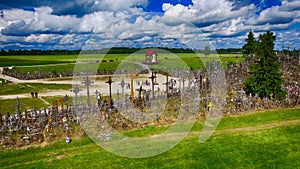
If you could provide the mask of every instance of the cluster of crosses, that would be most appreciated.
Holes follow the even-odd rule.
[[[156,107],[163,110],[172,108],[178,110],[181,105],[180,98],[185,97],[189,98],[193,94],[198,92],[201,96],[196,105],[199,107],[199,114],[206,116],[212,107],[217,106],[218,102],[211,96],[211,84],[220,77],[221,64],[212,62],[207,64],[207,69],[201,70],[190,71],[187,73],[181,70],[173,69],[166,71],[152,71],[149,77],[151,84],[151,91],[145,91],[141,85],[138,89],[134,90],[134,80],[138,78],[138,74],[132,71],[126,76],[130,78],[130,82],[126,82],[123,77],[119,83],[121,90],[121,102],[119,96],[119,90],[117,93],[117,101],[115,102],[112,95],[112,91],[113,77],[109,75],[107,81],[109,94],[107,101],[102,101],[102,95],[96,90],[97,105],[93,105],[91,100],[90,91],[90,86],[94,83],[89,76],[85,76],[81,84],[86,87],[87,97],[86,104],[83,104],[82,97],[80,99],[80,105],[78,95],[82,90],[77,83],[71,91],[75,94],[72,104],[69,104],[69,96],[66,95],[63,99],[59,101],[61,105],[67,105],[59,108],[58,102],[54,102],[51,108],[41,110],[31,109],[21,113],[21,107],[24,106],[17,97],[17,102],[15,106],[17,109],[16,113],[8,113],[0,114],[0,142],[5,142],[10,132],[22,130],[26,132],[27,136],[23,138],[27,141],[39,138],[42,132],[48,130],[51,134],[51,129],[59,126],[64,128],[68,133],[71,129],[67,122],[79,123],[83,114],[87,114],[93,112],[98,112],[101,116],[100,121],[108,120],[112,122],[112,126],[117,126],[120,122],[122,126],[127,126],[123,123],[129,122],[120,117],[117,113],[124,113],[123,116],[131,116],[134,120],[143,116],[131,111],[128,107],[138,108],[143,113],[148,109]],[[288,94],[284,100],[280,101],[276,101],[272,96],[264,98],[260,98],[256,95],[247,95],[243,89],[243,83],[245,79],[249,74],[249,67],[250,63],[246,62],[232,65],[227,65],[224,71],[226,79],[226,102],[223,109],[224,113],[236,113],[244,111],[282,107],[290,107],[300,105],[300,87],[299,89],[300,70],[297,58],[290,59],[292,60],[282,62],[282,69],[285,81],[283,88],[287,90]],[[154,90],[157,84],[156,79],[158,74],[163,74],[166,78],[164,91]],[[168,104],[164,107],[162,107],[163,100],[173,100],[172,104]],[[129,96],[124,90],[127,85],[131,86]],[[124,112],[120,110],[129,110],[130,113]],[[138,92],[137,97],[134,91]],[[158,120],[160,115],[156,115]],[[179,98],[179,101],[173,102]]]

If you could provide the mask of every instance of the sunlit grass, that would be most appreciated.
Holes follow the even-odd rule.
[[[233,134],[221,134],[215,135],[200,145],[198,135],[187,137],[172,149],[164,153],[154,157],[138,159],[132,159],[115,155],[111,153],[107,152],[87,138],[77,140],[73,140],[69,145],[62,140],[44,147],[21,149],[4,150],[0,152],[0,162],[1,168],[296,168],[300,165],[299,161],[300,155],[299,151],[300,147],[299,141],[300,135],[300,125],[291,126],[247,132],[237,132]],[[265,116],[268,125],[271,121],[267,119],[271,117],[279,122],[285,120],[280,120],[280,116],[268,115],[276,112],[272,112],[266,112],[242,116],[226,117],[224,121],[232,120],[232,123],[228,123],[220,122],[229,129],[235,128],[239,126],[239,121],[251,121],[252,118],[257,117],[264,119]],[[161,127],[150,127],[152,128],[139,129],[140,133],[134,133],[138,130],[132,131],[132,136],[142,136],[141,133],[146,136],[150,133],[161,132]],[[291,110],[283,110],[287,116],[295,113],[290,114]],[[254,127],[262,122],[256,124],[244,125],[244,127],[249,126]],[[160,142],[164,145],[164,139]]]

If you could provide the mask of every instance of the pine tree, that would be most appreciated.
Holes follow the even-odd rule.
[[[268,31],[267,33],[259,36],[259,40],[256,47],[257,49],[256,56],[257,54],[258,61],[252,64],[250,68],[250,76],[246,79],[245,84],[245,90],[249,95],[249,93],[256,94],[261,98],[266,97],[273,95],[278,99],[282,99],[287,93],[280,88],[283,83],[282,74],[279,70],[280,66],[278,62],[278,58],[275,53],[273,49],[274,49],[274,41],[276,40],[276,36],[273,35],[273,32]]]
[[[251,55],[256,52],[256,50],[257,42],[255,38],[252,30],[250,30],[247,37],[245,41],[246,41],[246,43],[242,48],[243,53],[246,58],[250,58],[252,56],[248,56]]]

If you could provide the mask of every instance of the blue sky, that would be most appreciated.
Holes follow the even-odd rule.
[[[175,47],[202,48],[208,44],[214,48],[237,48],[242,46],[249,30],[253,30],[256,36],[269,30],[275,32],[277,38],[276,45],[276,49],[290,45],[292,49],[300,49],[300,0],[265,0],[55,0],[32,0],[28,1],[20,0],[1,0],[0,7],[0,48],[7,49],[13,48],[22,49],[61,49],[104,48],[117,46],[136,47]]]

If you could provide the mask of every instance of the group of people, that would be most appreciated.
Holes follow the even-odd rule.
[[[30,94],[31,94],[32,98],[37,98],[38,96],[38,92],[37,91],[35,92],[32,91]]]

